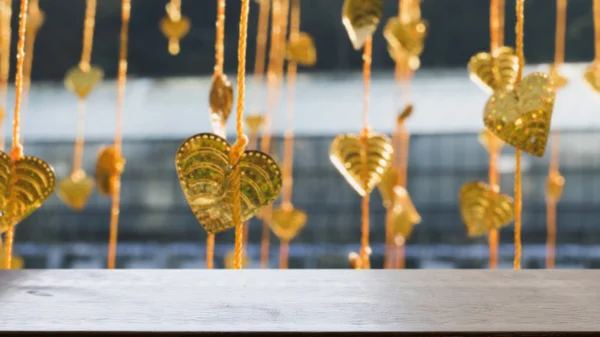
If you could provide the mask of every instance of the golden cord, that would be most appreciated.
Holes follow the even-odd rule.
[[[557,0],[557,20],[556,24],[555,47],[555,53],[554,64],[558,66],[564,63],[565,46],[566,24],[566,14],[567,0]],[[600,45],[600,42],[596,41],[596,53],[598,53],[598,45]],[[596,8],[596,0],[595,0],[594,5]],[[596,26],[597,25],[595,22],[595,29],[597,29]],[[597,19],[600,20],[600,17]]]
[[[504,16],[505,0],[491,0],[490,5],[490,52],[504,44],[504,34],[505,18]]]
[[[261,0],[260,5],[256,42],[256,49],[254,69],[254,73],[252,91],[252,108],[257,110],[258,97],[262,96],[262,90],[258,90],[262,88],[264,76],[267,41],[268,36],[267,35],[269,23],[270,5],[271,0]],[[255,149],[256,145],[250,147]],[[252,134],[251,136],[251,142],[252,140]]]
[[[521,269],[521,253],[522,249],[521,240],[521,217],[522,207],[521,164],[521,150],[516,148],[515,155],[516,157],[514,199],[515,197],[515,223],[514,234],[515,246],[514,269]],[[525,0],[516,0],[516,18],[517,22],[516,27],[516,52],[519,62],[519,67],[517,75],[517,83],[521,81],[524,64],[523,38],[524,34],[524,4]]]
[[[131,0],[122,0],[122,22],[120,36],[120,40],[119,59],[117,83],[118,81],[117,104],[116,129],[115,134],[114,147],[118,157],[121,157],[122,137],[122,120],[127,70],[127,52],[128,34],[131,6]],[[110,178],[113,188],[113,192],[111,205],[110,228],[110,232],[108,254],[108,269],[114,269],[116,260],[117,237],[118,231],[118,224],[120,209],[120,191],[121,183],[119,174],[115,174]]]
[[[2,0],[1,7],[2,5],[2,11],[0,14],[0,115],[0,152],[5,150],[4,122],[6,118],[7,108],[8,83],[10,68],[10,56],[11,34],[12,1],[13,0]]]
[[[280,262],[279,269],[288,269],[289,257],[289,241],[285,240],[281,240],[280,243]]]
[[[362,149],[361,152],[362,180],[366,182],[368,178],[367,155],[367,144],[369,128],[368,121],[369,100],[372,56],[372,38],[368,38],[365,42],[363,52],[363,80],[364,84],[363,93],[363,128],[361,134]],[[362,217],[361,218],[361,248],[360,253],[361,265],[361,269],[370,269],[369,254],[370,256],[369,237],[370,226],[369,221],[369,203],[370,195],[366,192],[362,199],[361,208]]]
[[[546,254],[546,268],[555,268],[555,257],[557,233],[556,220],[556,208],[557,200],[551,197],[547,196],[547,231]],[[560,149],[560,135],[559,131],[553,132],[550,162],[549,169],[549,177],[551,177],[559,172]]]
[[[225,13],[225,0],[218,0],[217,5],[216,35],[215,48],[215,57],[214,76],[218,76],[223,74],[224,54],[224,35]]]
[[[213,269],[214,261],[214,255],[215,235],[213,234],[208,234],[206,242],[207,247],[206,250],[206,268],[209,269]]]
[[[594,26],[594,34],[595,42],[594,40],[595,52],[595,63],[596,63],[600,62],[600,0],[594,0],[593,4]]]
[[[77,115],[77,134],[74,147],[73,165],[72,172],[73,175],[77,174],[81,171],[82,167],[84,147],[85,118],[86,108],[85,99],[78,98]]]
[[[243,261],[242,257],[243,245],[243,225],[241,211],[240,180],[240,170],[237,163],[243,152],[249,140],[243,132],[243,116],[245,92],[245,78],[246,56],[247,30],[249,10],[249,0],[242,0],[242,5],[240,17],[238,49],[238,67],[237,88],[236,127],[237,137],[236,141],[232,147],[229,158],[229,164],[233,167],[232,178],[232,215],[235,226],[235,236],[234,269],[241,269]]]

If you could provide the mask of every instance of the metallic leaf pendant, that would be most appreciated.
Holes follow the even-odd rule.
[[[383,13],[384,0],[345,0],[342,12],[342,22],[346,29],[354,49],[358,50],[362,48],[366,40],[371,37],[377,28]]]
[[[289,61],[293,61],[302,66],[312,66],[316,63],[317,59],[317,52],[312,37],[307,33],[301,32],[296,39],[289,41],[286,47],[286,57]]]
[[[568,79],[560,73],[557,66],[551,64],[549,72],[549,76],[551,80],[554,84],[556,88],[561,88],[567,85],[568,83]]]
[[[584,74],[584,78],[586,82],[596,93],[600,93],[600,65],[598,65],[594,63],[587,67],[587,68]]]
[[[289,241],[296,237],[299,232],[305,225],[308,217],[304,211],[293,208],[281,208],[279,209],[273,210],[271,217],[270,226],[276,236],[281,240]]]
[[[235,251],[233,250],[227,253],[224,258],[224,265],[225,269],[234,269],[234,267]],[[247,255],[245,251],[243,251],[242,254],[242,268],[246,269],[246,268],[250,267],[251,261],[250,257]]]
[[[384,36],[388,43],[389,47],[395,50],[401,51],[411,56],[420,56],[424,48],[424,42],[428,28],[426,20],[416,20],[408,23],[404,23],[397,17],[391,17],[388,21],[384,29]]]
[[[463,185],[459,193],[459,200],[460,212],[467,229],[468,235],[472,237],[480,236],[486,234],[493,229],[498,229],[506,226],[513,220],[514,214],[514,204],[513,199],[509,196],[498,192],[497,186],[493,188],[483,182],[470,182]]]
[[[527,76],[513,89],[501,89],[495,92],[487,102],[484,111],[484,125],[500,139],[516,148],[541,158],[545,151],[549,134],[552,115],[555,98],[555,88],[547,75],[543,73],[534,73]]]
[[[64,83],[66,88],[77,95],[80,99],[85,99],[98,84],[102,81],[104,74],[103,70],[100,68],[92,65],[88,71],[84,71],[78,66],[77,66],[70,69],[65,76]]]
[[[211,121],[214,131],[222,136],[222,132],[231,112],[233,104],[233,87],[225,75],[220,75],[218,76],[213,76],[212,86],[211,87],[209,97],[209,101],[211,112]]]
[[[244,121],[249,130],[249,134],[257,135],[265,120],[264,116],[260,114],[252,114],[252,115],[245,116]]]
[[[190,19],[184,16],[180,16],[176,19],[172,18],[169,14],[160,20],[160,28],[162,33],[168,40],[168,50],[171,55],[175,55],[179,54],[180,50],[180,40],[187,35],[191,27]]]
[[[85,172],[82,170],[73,174],[68,177],[61,180],[58,184],[57,195],[64,203],[73,209],[80,210],[84,208],[93,190],[94,180],[87,176]]]
[[[390,56],[395,62],[404,66],[407,66],[410,70],[415,71],[420,68],[420,60],[419,56],[411,55],[403,50],[393,48],[388,42],[387,49]]]
[[[386,171],[390,168],[393,154],[393,149],[390,139],[385,135],[369,132],[365,141],[361,141],[360,136],[352,134],[346,134],[338,135],[333,141],[330,150],[330,158],[333,164],[355,190],[362,196],[371,192],[381,181]],[[362,156],[366,156],[367,167],[365,169],[362,164]]]
[[[112,145],[101,149],[97,157],[95,177],[97,187],[101,195],[110,196],[113,194],[115,184],[114,177],[120,176],[124,171],[126,160],[116,150]]]
[[[420,215],[417,211],[406,189],[400,186],[396,186],[393,191],[394,195],[394,202],[391,211],[390,226],[391,232],[395,240],[401,240],[406,241],[410,236],[414,226],[420,223],[422,219]]]
[[[513,49],[509,47],[504,46],[494,49],[492,53],[482,52],[472,56],[468,64],[468,70],[471,80],[478,85],[484,90],[491,94],[495,91],[502,89],[511,89],[516,81],[519,67],[518,57],[515,54]]]
[[[478,135],[478,139],[481,145],[489,152],[491,151],[498,152],[501,150],[505,143],[500,139],[493,134],[493,133],[486,129],[483,129]]]
[[[185,140],[178,150],[175,161],[179,180],[186,198],[194,214],[199,222],[207,232],[212,234],[226,230],[234,226],[232,219],[231,176],[232,169],[228,165],[230,146],[225,139],[211,133],[201,133],[193,136]],[[242,221],[247,220],[254,216],[264,207],[272,203],[279,195],[282,185],[281,171],[273,159],[268,155],[258,151],[245,151],[238,163],[241,174]]]
[[[564,187],[565,181],[564,177],[558,172],[552,172],[548,177],[546,183],[546,196],[547,200],[556,203],[561,199]]]
[[[32,213],[39,208],[52,193],[56,186],[54,170],[45,162],[37,157],[29,156],[25,156],[14,162],[5,152],[0,152],[0,233],[5,231],[12,225],[19,223]]]
[[[378,186],[378,189],[381,195],[384,207],[388,208],[393,206],[394,198],[394,187],[396,187],[398,183],[399,172],[398,168],[394,167],[390,167],[383,175],[381,181]]]

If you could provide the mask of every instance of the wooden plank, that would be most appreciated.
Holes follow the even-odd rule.
[[[600,332],[600,271],[485,271],[481,270],[423,271],[278,270],[213,271],[163,270],[73,271],[69,270],[0,271],[0,333],[26,332],[40,337],[45,332],[96,332],[98,336],[113,332],[128,332],[168,334],[226,332],[231,333],[254,332],[279,332],[290,336],[300,332],[333,332],[358,333],[362,336],[377,332],[423,333],[448,336],[454,333],[485,334],[496,333],[526,335],[539,333]]]

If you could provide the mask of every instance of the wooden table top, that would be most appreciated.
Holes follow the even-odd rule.
[[[365,271],[343,270],[240,270],[120,270],[114,271],[42,270],[0,271],[0,333],[24,332],[28,335],[42,336],[44,332],[84,332],[98,336],[116,332],[136,332],[141,334],[176,335],[183,333],[212,333],[278,332],[284,335],[294,335],[299,332],[337,332],[364,336],[374,332],[417,333],[444,336],[499,333],[517,335],[575,332],[600,332],[600,270],[561,271],[557,270],[519,271],[456,270],[448,271],[406,270],[375,270]]]

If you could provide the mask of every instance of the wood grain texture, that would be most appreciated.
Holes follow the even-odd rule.
[[[286,271],[264,270],[228,271],[150,270],[84,271],[64,270],[0,271],[0,333],[26,332],[38,336],[48,333],[85,332],[92,333],[129,332],[167,334],[193,333],[278,332],[290,336],[298,332],[336,332],[357,333],[392,332],[438,334],[443,336],[498,333],[513,335],[547,334],[562,335],[568,332],[600,332],[600,271],[480,271],[466,270],[442,271],[416,271],[292,270]]]

